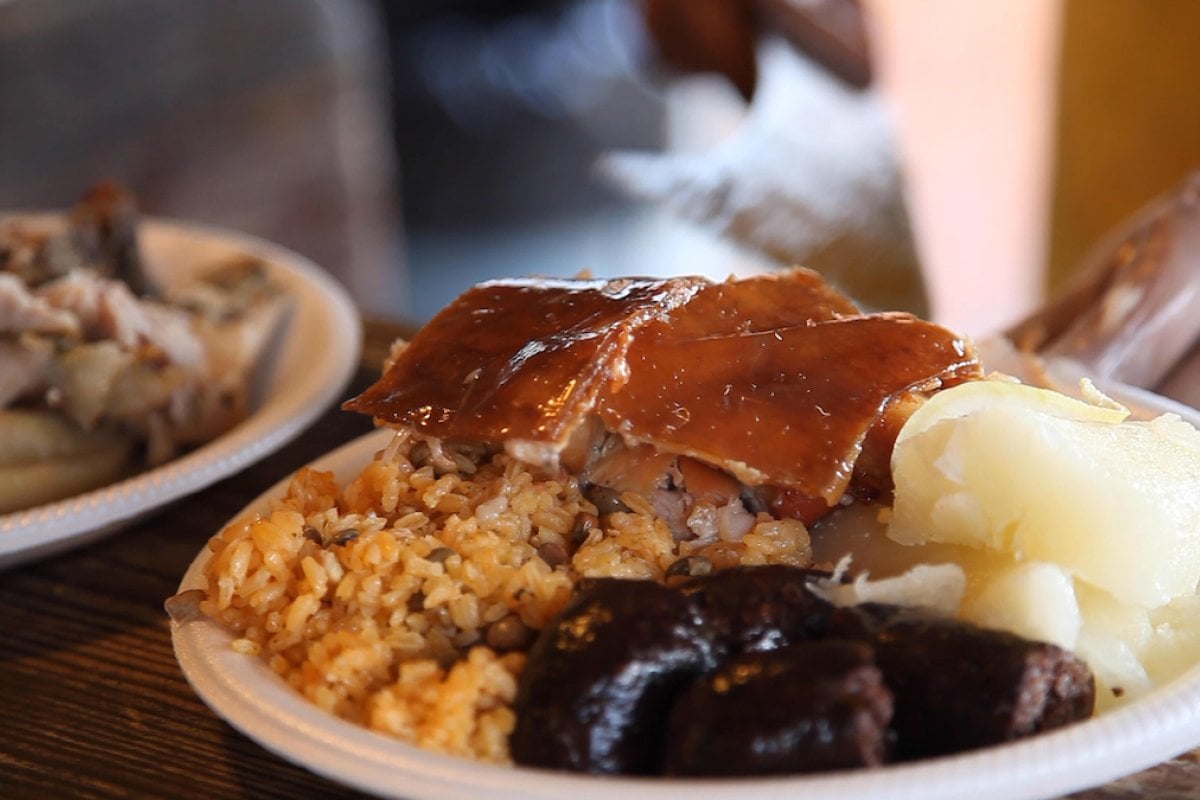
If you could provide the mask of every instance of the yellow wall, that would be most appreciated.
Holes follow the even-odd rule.
[[[1080,261],[1095,242],[1121,220],[1151,198],[1170,188],[1189,172],[1200,167],[1200,3],[1195,0],[1066,0],[1051,241],[1048,261],[1051,286],[1056,286]]]

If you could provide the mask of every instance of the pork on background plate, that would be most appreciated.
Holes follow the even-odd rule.
[[[143,268],[138,243],[138,216],[132,197],[114,185],[99,184],[64,219],[0,218],[0,513],[59,499],[109,483],[136,469],[166,462],[182,449],[211,440],[246,416],[252,370],[287,308],[286,297],[268,279],[264,266],[252,259],[216,265],[187,285],[156,286]]]

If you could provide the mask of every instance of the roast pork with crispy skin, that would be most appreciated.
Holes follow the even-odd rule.
[[[489,282],[471,289],[434,318],[398,356],[381,380],[345,407],[435,438],[502,447],[521,461],[545,467],[564,466],[588,483],[646,494],[683,489],[689,473],[716,493],[718,504],[736,500],[754,511],[771,508],[781,515],[813,519],[838,504],[854,485],[876,493],[889,487],[886,456],[901,420],[922,394],[981,376],[971,343],[944,328],[905,314],[864,314],[812,271],[799,270],[719,284],[700,278],[546,281],[527,279]],[[690,493],[669,521],[677,530],[693,511]],[[871,471],[855,476],[863,452]]]

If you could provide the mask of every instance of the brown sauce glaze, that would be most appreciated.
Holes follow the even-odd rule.
[[[597,404],[605,424],[628,438],[723,467],[747,485],[773,485],[835,503],[846,490],[864,439],[892,398],[905,393],[937,389],[979,374],[979,366],[968,343],[941,327],[906,315],[874,315],[847,317],[757,332],[710,336],[679,333],[691,326],[675,324],[691,312],[690,305],[676,310],[668,320],[647,325],[627,351],[630,379],[616,391],[604,393]]]
[[[407,425],[435,437],[496,443],[515,438],[561,446],[587,413],[601,384],[609,379],[635,331],[646,322],[660,316],[691,297],[703,281],[694,277],[667,280],[633,279],[610,281],[509,280],[484,283],[467,291],[432,319],[417,335],[381,379],[362,394],[344,404],[346,409],[368,414],[388,423]]]
[[[671,313],[670,324],[680,337],[691,338],[753,333],[858,315],[862,312],[851,300],[823,280],[819,274],[802,268],[784,272],[702,285],[686,305],[686,313]]]
[[[808,270],[720,283],[699,278],[555,281],[517,280],[486,283],[469,290],[433,319],[411,342],[379,382],[344,406],[433,436],[503,446],[524,462],[582,467],[605,431],[620,433],[627,445],[648,444],[665,453],[689,456],[731,474],[745,485],[789,492],[787,506],[810,508],[815,500],[832,507],[846,491],[865,440],[897,398],[978,377],[981,369],[969,343],[942,327],[902,314],[860,314],[853,303]]]

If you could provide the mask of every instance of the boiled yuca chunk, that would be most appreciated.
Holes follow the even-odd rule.
[[[1156,681],[1149,673],[1148,657],[1156,636],[1148,609],[1121,602],[1106,592],[1079,581],[1075,587],[1081,618],[1083,622],[1074,651],[1088,663],[1095,673],[1099,690],[1097,696],[1101,707],[1108,704],[1109,695],[1136,696],[1153,687]],[[1171,642],[1163,641],[1156,650],[1174,650]],[[1169,679],[1183,670],[1158,675],[1159,680]]]
[[[1054,392],[1005,381],[991,380],[964,384],[936,394],[909,419],[898,438],[892,460],[895,491],[894,512],[887,536],[903,544],[948,543],[997,551],[1019,562],[1044,562],[1060,566],[1071,576],[1108,592],[1119,601],[1153,610],[1176,598],[1195,593],[1200,575],[1200,433],[1173,414],[1147,422],[1127,421],[1127,411],[1097,394],[1095,404],[1075,400]]]
[[[1014,565],[998,565],[976,580],[959,611],[961,618],[984,627],[1005,630],[1029,639],[1049,642],[1069,650],[1077,650],[1082,623],[1074,582],[1061,567],[1043,562],[1027,562]]]
[[[1140,654],[1151,681],[1157,684],[1193,668],[1200,663],[1200,596],[1192,595],[1174,600],[1168,605],[1150,612],[1148,622],[1153,633]]]

